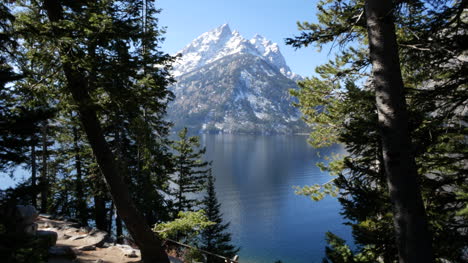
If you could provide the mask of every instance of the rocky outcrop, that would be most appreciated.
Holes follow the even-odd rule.
[[[28,205],[17,205],[15,209],[14,218],[15,218],[16,226],[16,231],[18,234],[23,233],[29,235],[36,235],[36,232],[38,227],[36,223],[35,224],[36,219],[38,216],[38,214],[34,206]]]
[[[56,234],[57,240],[56,244],[49,251],[49,262],[56,263],[83,262],[106,263],[137,262],[141,260],[141,255],[140,250],[129,245],[115,244],[106,232],[87,227],[79,227],[76,223],[53,219],[49,217],[39,216],[36,222],[39,227],[38,233],[48,233],[52,232]],[[178,259],[170,257],[170,262],[175,263],[184,263]]]

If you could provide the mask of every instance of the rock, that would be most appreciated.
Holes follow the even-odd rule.
[[[100,246],[103,248],[108,248],[114,245],[111,243],[105,242]]]
[[[21,205],[17,205],[16,208],[16,217],[21,224],[28,225],[34,223],[38,215],[37,211],[34,206],[30,205],[25,205],[27,206]]]
[[[77,250],[84,251],[89,251],[96,250],[96,246],[92,245],[87,245],[85,246],[81,246],[76,248]]]
[[[56,257],[70,259],[72,260],[76,258],[76,254],[75,253],[70,247],[66,246],[54,246],[49,248],[49,256],[52,257]]]
[[[83,235],[73,236],[68,239],[70,240],[74,240],[83,239],[87,237],[89,235],[85,234]]]
[[[44,240],[46,243],[48,247],[50,247],[55,246],[58,236],[56,232],[52,231],[42,230],[38,230],[37,233],[37,237]]]
[[[171,256],[167,257],[169,258],[170,263],[182,263],[184,262],[179,259]]]
[[[39,226],[35,223],[33,223],[26,225],[22,226],[22,231],[19,232],[22,232],[28,235],[36,235],[38,227]]]
[[[119,248],[124,256],[130,258],[135,258],[140,256],[140,251],[137,249],[135,249],[128,245],[125,245],[117,244],[115,247]]]
[[[39,214],[39,216],[47,219],[51,219],[52,217],[52,215],[48,214],[41,214],[43,213]]]
[[[99,259],[94,262],[95,263],[103,263],[105,262],[101,259]]]
[[[79,231],[85,233],[90,233],[92,230],[92,228],[90,227],[85,226],[87,227],[80,227]]]
[[[86,236],[85,240],[87,244],[97,246],[95,247],[99,247],[103,245],[108,235],[107,232],[96,230],[97,231],[92,231]]]

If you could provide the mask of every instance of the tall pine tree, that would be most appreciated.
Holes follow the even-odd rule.
[[[179,140],[175,141],[172,147],[174,151],[174,176],[173,181],[176,185],[176,189],[174,191],[174,206],[176,214],[181,211],[194,211],[201,203],[195,194],[200,193],[205,189],[206,183],[208,176],[210,162],[203,161],[203,155],[207,149],[204,148],[200,148],[200,139],[196,136],[188,136],[187,132],[189,131],[185,128],[178,132]]]
[[[306,46],[313,43],[319,46],[331,42],[341,45],[335,59],[316,69],[319,77],[310,78],[299,84],[301,89],[295,93],[306,120],[314,129],[309,140],[316,146],[324,146],[334,143],[344,143],[348,153],[345,158],[331,162],[327,169],[339,176],[332,184],[339,187],[341,192],[339,200],[343,206],[343,213],[353,228],[353,235],[359,248],[355,255],[347,255],[367,263],[382,260],[393,263],[397,258],[391,204],[383,165],[382,146],[378,135],[377,114],[374,97],[375,91],[369,72],[370,59],[367,47],[367,26],[365,22],[364,1],[321,1],[319,5],[319,23],[300,23],[301,35],[287,42],[297,47]],[[466,199],[457,198],[457,193],[467,181],[467,168],[461,164],[468,159],[466,141],[462,139],[467,134],[466,117],[463,110],[467,102],[466,62],[463,58],[464,49],[461,44],[466,37],[467,27],[462,14],[467,1],[430,1],[429,5],[422,1],[404,1],[396,4],[392,10],[395,18],[396,32],[409,115],[409,127],[414,148],[410,149],[415,158],[430,227],[433,237],[435,259],[442,260],[462,261],[467,234],[459,230],[467,221],[457,216],[457,211],[461,210]],[[301,192],[316,198],[322,197],[324,192],[317,191],[320,187],[304,187]],[[337,259],[335,252],[345,252],[337,239],[329,238],[336,248],[333,258]],[[333,186],[329,184],[324,191],[330,193]]]
[[[240,249],[231,244],[231,235],[228,231],[229,227],[229,223],[223,223],[222,215],[220,211],[220,204],[217,199],[215,188],[215,179],[210,173],[208,179],[207,192],[203,202],[202,209],[205,211],[207,219],[216,224],[206,227],[201,233],[201,240],[202,246],[201,248],[207,251],[230,258],[233,258]],[[224,260],[207,254],[207,263],[223,263]]]

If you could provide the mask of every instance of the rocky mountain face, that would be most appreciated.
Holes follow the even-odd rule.
[[[292,105],[293,99],[289,94],[289,89],[297,88],[296,82],[301,77],[291,72],[277,46],[258,34],[249,40],[245,39],[237,31],[232,32],[227,23],[211,31],[201,35],[179,52],[181,57],[174,67],[173,74],[178,82],[171,88],[177,97],[170,106],[168,112],[169,120],[173,121],[176,129],[187,127],[193,131],[198,131],[204,133],[250,133],[273,134],[290,134],[305,131],[306,126],[300,118],[300,112]]]

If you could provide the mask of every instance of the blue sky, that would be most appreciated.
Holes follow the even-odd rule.
[[[322,64],[329,58],[329,48],[324,48],[320,53],[316,48],[311,46],[297,50],[284,44],[284,39],[299,34],[296,23],[298,21],[316,21],[316,0],[232,0],[228,1],[224,0],[157,0],[156,5],[164,10],[159,15],[160,25],[167,27],[166,39],[162,46],[163,51],[173,54],[181,49],[199,35],[228,22],[231,30],[238,30],[241,35],[249,39],[257,33],[278,44],[286,60],[292,71],[303,76],[312,76],[315,66]]]

